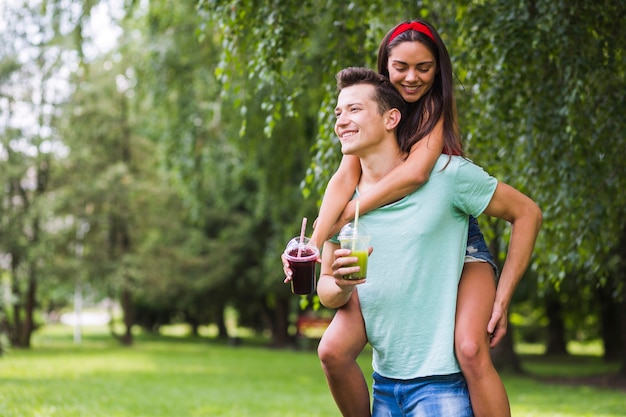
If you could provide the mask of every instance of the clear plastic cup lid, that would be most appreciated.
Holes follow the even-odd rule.
[[[314,246],[309,245],[310,238],[306,237],[301,242],[299,237],[295,237],[289,241],[285,249],[284,253],[290,258],[290,252],[295,249],[301,248],[304,254],[303,258],[315,257],[319,256],[319,249]]]
[[[358,224],[356,230],[354,226],[354,222],[351,222],[342,227],[337,238],[342,239],[351,238],[357,236],[370,236],[368,231],[366,227],[360,223]]]

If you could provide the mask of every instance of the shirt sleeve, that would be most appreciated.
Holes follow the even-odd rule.
[[[463,213],[477,217],[484,211],[489,204],[492,198],[498,183],[497,179],[486,172],[483,168],[478,166],[466,159],[461,159],[459,165],[455,181],[455,189],[454,204],[457,209]]]

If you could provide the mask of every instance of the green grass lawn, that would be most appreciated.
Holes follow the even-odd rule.
[[[339,415],[327,388],[315,351],[275,350],[245,340],[241,346],[231,347],[206,338],[198,339],[138,336],[135,345],[129,348],[120,347],[101,329],[85,329],[81,345],[73,344],[71,328],[45,327],[37,333],[31,350],[9,350],[0,360],[0,417],[107,417],[282,416],[306,417]],[[515,417],[571,416],[626,417],[626,393],[618,390],[602,390],[584,386],[557,385],[537,382],[535,378],[503,374]],[[600,358],[571,359],[559,362],[533,361],[533,355],[524,355],[524,365],[535,373],[546,375],[571,374],[579,360],[581,372],[617,369],[615,364],[599,368]],[[370,353],[365,351],[360,360],[366,376],[371,373]]]

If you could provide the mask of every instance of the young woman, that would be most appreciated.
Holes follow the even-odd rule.
[[[405,162],[384,178],[376,187],[359,197],[361,214],[403,198],[426,182],[437,159],[441,154],[463,155],[456,113],[451,62],[446,48],[434,27],[423,21],[401,23],[389,31],[382,41],[378,56],[378,72],[389,78],[410,107],[397,131],[402,150],[409,154]],[[459,286],[455,332],[455,351],[469,388],[473,409],[476,416],[510,416],[509,403],[505,389],[491,361],[490,342],[493,347],[506,332],[506,310],[510,301],[510,294],[496,304],[495,264],[475,220],[471,217],[465,265]],[[370,416],[369,390],[356,359],[367,342],[367,338],[357,296],[353,296],[347,305],[339,309],[319,344],[318,353],[331,392],[343,416]],[[356,200],[351,200],[360,175],[360,165],[357,157],[344,156],[338,170],[329,183],[311,241],[318,246],[342,226],[354,218]]]

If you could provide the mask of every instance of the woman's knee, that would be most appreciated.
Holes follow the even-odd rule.
[[[455,342],[455,351],[458,359],[461,364],[465,363],[468,364],[491,362],[490,353],[489,342],[487,334],[482,337],[477,337],[471,334],[465,334],[461,333],[456,335]]]
[[[342,361],[342,357],[346,356],[344,351],[342,354],[340,347],[331,339],[327,337],[323,337],[320,341],[317,350],[318,356],[321,362],[325,365],[331,365],[339,363]]]
[[[455,344],[455,348],[457,356],[458,361],[462,364],[467,363],[472,363],[477,361],[480,357],[482,349],[481,349],[480,343],[474,340],[469,339],[465,340],[462,340]]]
[[[320,341],[317,350],[318,356],[324,368],[339,369],[346,367],[355,362],[357,355],[354,355],[350,349],[344,343],[336,343],[332,338],[324,337]]]

